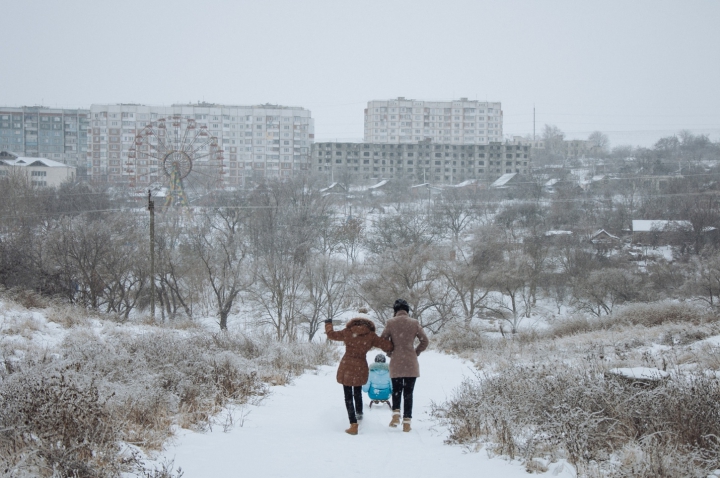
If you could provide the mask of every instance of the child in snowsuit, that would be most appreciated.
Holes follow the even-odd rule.
[[[345,342],[346,350],[340,362],[337,373],[337,382],[343,385],[346,407],[351,428],[345,430],[347,434],[358,435],[358,418],[362,418],[362,396],[361,387],[367,382],[369,373],[366,355],[369,350],[374,347],[380,348],[386,352],[392,351],[393,347],[391,342],[378,336],[373,322],[365,314],[366,310],[361,309],[359,314],[348,322],[343,330],[337,331],[333,329],[332,320],[325,320],[325,329],[328,339]]]
[[[386,402],[390,406],[388,400],[392,391],[392,385],[390,377],[388,364],[386,362],[386,357],[382,354],[376,355],[374,363],[370,364],[368,381],[361,389],[367,393],[371,401],[370,407],[374,403]]]

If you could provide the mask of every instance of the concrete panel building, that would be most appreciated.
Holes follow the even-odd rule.
[[[247,183],[261,178],[288,177],[308,171],[312,144],[314,140],[314,121],[308,109],[276,105],[234,106],[199,103],[173,105],[168,107],[127,104],[112,105],[104,104],[95,104],[90,107],[91,134],[88,139],[89,178],[94,181],[118,184],[128,184],[130,173],[129,154],[135,143],[135,135],[151,122],[176,115],[191,119],[201,128],[206,128],[210,135],[217,137],[219,146],[223,151],[224,160],[223,183],[230,187],[242,187]],[[148,167],[158,169],[157,161],[150,159]]]
[[[398,178],[414,182],[430,182],[450,184],[456,184],[467,180],[476,179],[490,183],[505,173],[515,173],[526,174],[530,169],[529,146],[506,144],[498,142],[482,145],[435,144],[428,143],[414,144],[349,143],[322,142],[314,144],[312,150],[312,173],[325,176],[331,181],[350,179],[356,181]]]
[[[87,153],[87,134],[89,119],[89,110],[77,109],[56,109],[37,106],[27,107],[6,107],[0,106],[0,151],[9,151],[24,157],[43,157],[75,167],[82,168],[86,167]]]
[[[492,102],[472,100],[465,98],[455,101],[427,101],[407,99],[401,97],[391,100],[370,100],[365,110],[364,131],[364,141],[368,143],[389,144],[410,144],[425,141],[446,144],[485,144],[502,141],[503,135],[503,114],[500,102]]]

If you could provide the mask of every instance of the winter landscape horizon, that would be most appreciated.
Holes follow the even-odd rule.
[[[419,477],[679,477],[720,478],[720,129],[718,2],[513,1],[229,1],[0,1],[4,24],[0,105],[0,477],[192,478],[249,475],[311,478],[388,474]],[[362,415],[348,395],[365,369],[355,346],[376,331],[375,345],[400,347],[389,334],[406,308],[415,339],[405,350],[421,370],[414,383],[413,416],[394,414],[391,402],[372,402],[366,386]],[[402,355],[372,348],[365,362],[400,367]]]

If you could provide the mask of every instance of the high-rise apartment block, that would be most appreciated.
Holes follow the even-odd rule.
[[[393,100],[379,100],[369,101],[365,111],[364,130],[364,142],[369,143],[396,144],[411,144],[423,141],[427,142],[449,144],[485,144],[502,141],[503,135],[503,114],[500,102],[492,102],[463,99],[456,101],[429,101],[411,100],[400,97]]]
[[[6,107],[0,106],[0,151],[8,151],[24,157],[42,157],[64,163],[70,166],[82,168],[86,165],[87,135],[89,120],[89,110],[77,109],[56,109],[37,106],[29,107]]]
[[[267,177],[289,177],[308,170],[311,148],[314,138],[314,121],[309,110],[299,107],[289,107],[276,105],[232,106],[200,103],[165,107],[121,104],[117,105],[92,105],[90,109],[91,132],[87,154],[89,167],[88,175],[92,180],[114,183],[128,183],[132,169],[126,166],[131,159],[136,135],[148,124],[163,118],[178,116],[194,120],[198,127],[207,129],[208,133],[218,139],[218,145],[224,152],[224,184],[233,187],[242,187],[249,180]],[[158,168],[157,163],[148,166]]]

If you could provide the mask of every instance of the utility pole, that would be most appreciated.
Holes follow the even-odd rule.
[[[533,140],[534,142],[536,138],[535,121],[535,106],[533,106]]]
[[[155,315],[155,297],[156,293],[155,286],[155,275],[154,232],[154,202],[151,198],[151,190],[148,190],[148,208],[150,215],[150,274],[151,296],[151,317],[154,321]]]

